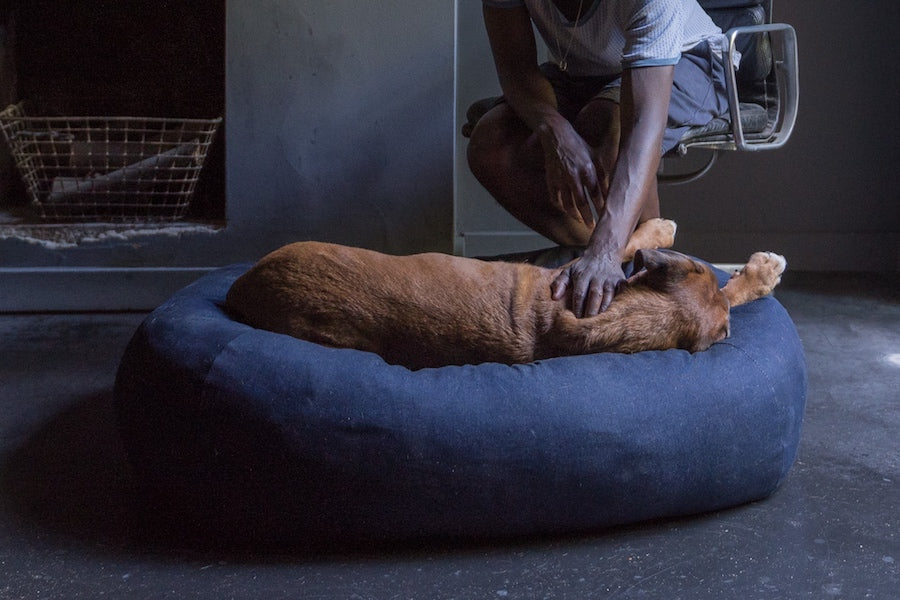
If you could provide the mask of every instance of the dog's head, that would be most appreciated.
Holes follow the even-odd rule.
[[[678,347],[694,352],[705,350],[713,344],[726,338],[730,333],[729,312],[730,306],[725,294],[721,291],[716,276],[709,266],[680,253],[669,250],[653,250],[646,249],[637,251],[634,261],[634,274],[625,283],[626,288],[642,286],[657,291],[667,304],[664,318],[675,319],[678,323],[671,323],[679,332]]]

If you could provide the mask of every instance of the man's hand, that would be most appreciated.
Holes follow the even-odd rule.
[[[551,284],[551,293],[554,300],[562,299],[568,290],[571,290],[571,308],[577,318],[595,316],[608,308],[614,297],[617,287],[625,278],[620,261],[609,257],[594,257],[586,254],[582,258],[576,261],[563,271]]]
[[[600,182],[602,178],[594,158],[594,151],[565,119],[560,118],[552,125],[546,125],[538,129],[544,153],[546,179],[549,197],[564,212],[574,219],[580,221],[590,228],[595,227],[595,220],[591,208],[592,202],[598,212],[602,209],[602,198]]]

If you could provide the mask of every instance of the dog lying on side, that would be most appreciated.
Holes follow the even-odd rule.
[[[698,352],[729,335],[729,308],[768,294],[777,284],[786,265],[781,255],[758,252],[722,289],[709,266],[676,252],[658,249],[674,244],[675,223],[655,218],[640,225],[630,240],[625,254],[635,259],[634,274],[623,283],[609,308],[597,316],[577,319],[564,300],[551,300],[550,286],[560,269],[548,269],[520,263],[493,262],[434,253],[405,256],[391,256],[368,250],[317,242],[296,242],[270,253],[234,282],[226,297],[226,308],[249,325],[333,347],[353,348],[377,353],[388,362],[413,369],[487,362],[524,363],[550,357],[601,352],[632,352],[678,348]]]

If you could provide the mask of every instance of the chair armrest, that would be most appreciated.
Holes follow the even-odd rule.
[[[726,64],[731,66],[726,72],[734,147],[735,150],[750,151],[779,148],[785,144],[793,131],[798,110],[799,98],[798,54],[796,32],[792,26],[780,23],[735,27],[726,32],[729,42]],[[755,35],[768,33],[773,44],[773,68],[775,72],[777,95],[777,112],[773,120],[772,133],[763,139],[745,139],[740,117],[738,90],[734,65],[736,51],[736,39],[742,35]],[[777,42],[780,51],[774,51]]]

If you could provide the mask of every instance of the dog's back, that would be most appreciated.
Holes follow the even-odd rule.
[[[272,252],[234,283],[226,298],[227,307],[252,326],[335,347],[348,347],[379,353],[385,360],[414,368],[495,361],[512,363],[533,360],[536,327],[542,327],[541,307],[550,302],[548,276],[535,277],[545,271],[531,266],[488,262],[433,253],[404,256],[391,256],[367,250],[317,242],[298,242]]]

